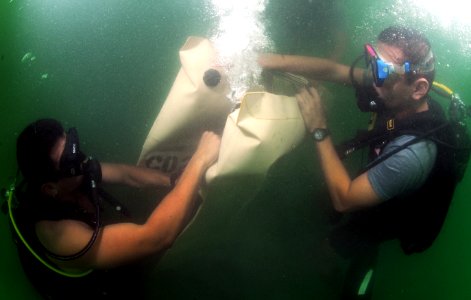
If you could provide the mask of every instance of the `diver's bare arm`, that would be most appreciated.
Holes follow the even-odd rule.
[[[330,137],[328,137],[322,141],[315,142],[321,165],[334,208],[338,211],[346,211],[378,203],[379,199],[373,190],[365,173],[353,179],[352,180],[345,167],[342,163],[337,153]],[[306,127],[309,132],[313,132],[316,128],[327,128],[327,124],[320,97],[315,88],[306,89],[302,89],[297,95],[298,102]]]
[[[268,70],[276,70],[298,74],[302,75],[315,80],[319,80],[351,85],[351,82],[349,74],[350,66],[344,65],[328,59],[304,56],[286,55],[268,53],[266,54],[261,54],[258,59],[258,62],[261,67]],[[363,82],[363,69],[355,68],[354,75],[356,82]]]
[[[217,158],[220,142],[220,138],[213,133],[205,132],[202,137],[197,150],[187,165],[175,187],[157,206],[144,224],[120,223],[103,227],[97,240],[89,252],[74,262],[70,262],[68,266],[89,268],[89,267],[101,269],[122,265],[152,254],[161,254],[170,247],[194,215],[199,204],[198,192],[200,184],[207,169]],[[57,226],[63,233],[53,235],[65,238],[63,240],[59,239],[53,243],[61,243],[63,247],[68,247],[67,251],[72,253],[87,243],[91,235],[91,229],[77,226],[66,228]],[[70,242],[76,244],[76,249],[70,249]]]
[[[316,142],[316,146],[319,158],[324,175],[331,199],[333,205],[336,210],[340,212],[350,211],[364,207],[375,205],[379,203],[379,198],[374,191],[367,177],[367,173],[363,173],[357,177],[352,179],[348,173],[345,167],[342,163],[335,149],[331,139],[329,137],[320,142]]]
[[[170,186],[170,179],[168,175],[158,170],[148,168],[122,164],[101,163],[102,171],[103,182],[113,183],[117,183],[135,187],[158,186]]]
[[[203,175],[203,165],[198,161],[190,162],[176,188],[161,201],[144,224],[126,223],[118,223],[105,226],[101,228],[97,239],[89,251],[80,258],[69,261],[55,261],[61,268],[87,269],[103,269],[112,268],[127,264],[153,254],[162,254],[170,247],[196,210],[198,204],[196,194],[198,185]],[[66,255],[76,253],[86,245],[92,236],[93,230],[84,223],[73,220],[52,221],[40,222],[41,230],[46,233],[41,236],[42,243],[50,250],[58,254]],[[51,230],[44,230],[45,225],[53,229],[53,234],[48,234]]]

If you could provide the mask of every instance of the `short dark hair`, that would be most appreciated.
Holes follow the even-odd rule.
[[[400,26],[391,26],[381,32],[378,37],[378,41],[390,45],[395,46],[402,50],[405,56],[405,60],[409,62],[413,65],[419,67],[418,72],[409,74],[408,78],[409,82],[412,82],[419,78],[424,78],[429,81],[430,85],[431,86],[435,77],[435,65],[434,67],[435,60],[431,51],[431,46],[429,41],[422,33],[417,30]]]
[[[28,125],[22,132],[17,139],[16,154],[19,168],[25,181],[34,185],[38,185],[50,181],[57,181],[57,171],[50,156],[51,150],[57,142],[64,134],[64,129],[59,121],[52,119],[40,119]]]

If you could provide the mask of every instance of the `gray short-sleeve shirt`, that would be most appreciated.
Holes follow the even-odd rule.
[[[437,152],[437,148],[435,143],[429,140],[424,139],[405,148],[367,171],[367,176],[372,187],[381,200],[387,200],[399,195],[412,191],[420,187],[424,182],[430,173],[435,162]],[[379,157],[397,148],[416,137],[411,135],[403,135],[393,140],[386,145],[382,153]]]

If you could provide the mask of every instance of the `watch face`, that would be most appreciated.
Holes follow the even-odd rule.
[[[315,129],[312,135],[315,141],[321,141],[325,139],[325,138],[329,133],[329,131],[327,129],[323,128],[318,128],[316,129]]]

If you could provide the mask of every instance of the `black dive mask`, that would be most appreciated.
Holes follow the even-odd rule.
[[[59,173],[61,177],[71,177],[78,176],[83,174],[83,163],[86,159],[86,155],[81,152],[80,149],[79,139],[77,131],[75,128],[70,128],[67,133],[65,146],[60,160],[60,169]]]
[[[93,180],[96,182],[101,182],[101,167],[98,161],[92,157],[88,157],[80,151],[80,146],[78,134],[76,128],[70,128],[67,133],[65,146],[60,161],[60,165],[59,176],[62,178],[72,177],[76,176],[83,175],[89,180]]]

